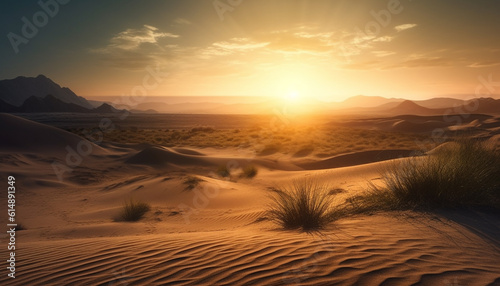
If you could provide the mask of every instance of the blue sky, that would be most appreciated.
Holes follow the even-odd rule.
[[[168,75],[158,87],[150,91],[150,95],[254,95],[279,96],[290,92],[328,100],[339,100],[359,94],[419,99],[435,96],[473,97],[481,78],[500,83],[500,1],[430,0],[361,0],[357,1],[321,0],[167,0],[126,1],[40,0],[53,9],[56,2],[59,10],[44,23],[43,9],[37,1],[8,1],[1,1],[0,79],[43,74],[83,96],[112,95],[126,94],[143,80],[147,67],[159,68]],[[23,16],[32,24],[36,21],[42,24],[30,39],[23,36]],[[495,86],[480,94],[497,96],[500,87]],[[22,43],[12,44],[13,36],[25,38]]]

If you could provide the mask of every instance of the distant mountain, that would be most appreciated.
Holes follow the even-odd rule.
[[[367,108],[376,107],[381,110],[384,110],[397,107],[401,103],[406,100],[403,98],[388,98],[377,96],[369,96],[359,95],[357,96],[351,97],[340,103],[338,103],[338,106],[346,108]],[[449,108],[462,105],[466,103],[466,101],[460,99],[440,97],[423,100],[414,100],[413,102],[423,107],[432,109],[436,109]]]
[[[450,108],[456,106],[462,105],[466,102],[464,100],[452,98],[431,98],[431,99],[415,101],[414,102],[421,106],[429,108]]]
[[[91,112],[98,113],[115,113],[120,111],[107,103],[103,103],[102,105],[92,110],[91,111]]]
[[[5,101],[0,100],[0,112],[7,113],[55,113],[59,112],[78,113],[114,113],[119,111],[110,105],[105,103],[98,107],[89,109],[72,103],[67,103],[60,100],[52,95],[48,95],[42,98],[34,96],[28,98],[21,106],[17,107],[4,102]]]
[[[19,107],[18,112],[26,113],[45,112],[62,112],[81,113],[85,113],[90,112],[90,109],[71,103],[67,103],[60,100],[52,95],[48,95],[42,98],[34,96],[32,96],[25,100],[23,104]]]
[[[395,107],[388,109],[386,112],[392,115],[404,115],[408,114],[415,115],[428,115],[443,114],[444,110],[438,109],[433,109],[424,107],[414,102],[409,100],[405,100],[399,104]]]
[[[64,103],[71,103],[91,110],[93,107],[85,98],[78,96],[68,88],[62,87],[43,75],[40,75],[35,78],[33,77],[26,77],[20,76],[14,79],[4,80],[0,80],[0,99],[11,105],[17,106],[21,106],[26,100],[32,96],[42,98],[50,94]]]
[[[404,99],[398,98],[387,98],[379,96],[370,96],[358,95],[349,98],[337,104],[337,106],[344,108],[362,108],[375,107],[390,103],[398,103],[404,101]]]
[[[477,99],[468,100],[465,104],[458,108],[455,108],[455,110],[461,110],[466,113],[487,114],[500,114],[500,99],[486,98],[475,98]]]

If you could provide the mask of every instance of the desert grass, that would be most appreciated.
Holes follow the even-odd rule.
[[[131,221],[129,222],[141,220],[140,219],[150,210],[150,205],[144,202],[138,201],[132,198],[130,199],[125,201],[122,210],[120,217],[121,220],[126,221]]]
[[[419,150],[424,147],[431,148],[433,144],[427,140],[427,136],[415,134],[394,133],[374,130],[364,130],[345,127],[327,128],[287,128],[280,130],[267,130],[263,128],[233,129],[217,129],[210,127],[196,127],[189,129],[151,129],[134,127],[134,128],[112,130],[106,133],[104,140],[121,143],[143,143],[156,144],[168,147],[182,147],[205,148],[209,147],[224,148],[246,148],[254,150],[259,156],[271,156],[277,153],[299,156],[308,156],[327,157],[345,153],[367,150],[405,149],[412,150]],[[76,128],[67,130],[83,137],[93,129]]]
[[[226,165],[222,165],[217,168],[216,173],[217,175],[224,178],[229,177],[230,177],[231,173],[229,169]]]
[[[244,167],[240,176],[246,178],[253,178],[258,174],[258,170],[255,166],[251,165],[247,165],[249,166]]]
[[[188,176],[184,179],[183,184],[186,185],[185,189],[186,191],[195,189],[203,180],[195,176]]]
[[[337,214],[337,210],[333,209],[333,201],[334,197],[330,193],[330,189],[328,185],[320,184],[313,179],[309,178],[304,180],[294,181],[289,187],[279,188],[273,188],[270,195],[271,203],[268,208],[267,212],[269,218],[277,223],[286,229],[301,229],[304,231],[312,231],[322,229],[336,218]]]
[[[437,150],[433,154],[420,158],[416,157],[393,163],[383,174],[384,187],[372,185],[366,197],[356,200],[358,210],[380,209],[385,210],[430,209],[464,207],[492,207],[500,210],[500,155],[494,147],[474,139],[461,139],[456,142]]]

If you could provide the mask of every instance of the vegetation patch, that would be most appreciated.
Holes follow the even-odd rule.
[[[286,229],[301,229],[304,231],[311,231],[318,230],[325,227],[329,223],[336,219],[339,211],[333,208],[333,203],[334,197],[330,193],[330,189],[327,185],[319,184],[312,179],[306,179],[299,181],[294,181],[290,186],[283,188],[273,188],[270,196],[271,202],[267,211],[269,218],[277,223]]]
[[[459,207],[491,207],[500,210],[500,155],[494,147],[478,140],[472,139],[461,139],[456,142],[450,143],[436,150],[432,154],[425,157],[415,157],[393,163],[383,174],[384,187],[372,185],[368,194],[364,199],[366,206],[371,209],[377,208],[393,210],[450,208]]]
[[[131,198],[131,199],[125,201],[122,210],[120,217],[123,221],[137,221],[141,219],[150,209],[150,205],[144,202],[137,201]]]

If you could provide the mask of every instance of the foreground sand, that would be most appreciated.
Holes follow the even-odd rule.
[[[28,229],[17,232],[17,279],[8,278],[5,268],[0,280],[1,285],[410,285],[500,285],[500,221],[497,214],[473,211],[452,211],[429,214],[407,212],[387,213],[341,219],[320,233],[304,233],[282,230],[266,218],[265,211],[270,187],[279,187],[296,178],[312,177],[344,191],[338,198],[339,203],[347,196],[361,192],[369,182],[379,182],[379,171],[388,162],[380,162],[333,169],[340,162],[359,157],[354,155],[322,160],[317,162],[272,157],[249,157],[240,150],[223,149],[173,149],[142,145],[104,144],[85,157],[81,164],[59,182],[50,166],[53,161],[65,157],[64,144],[76,144],[80,140],[69,133],[56,129],[43,129],[44,141],[33,138],[44,126],[9,117],[10,123],[20,130],[17,138],[23,142],[37,142],[44,153],[29,144],[2,143],[0,169],[3,178],[9,174],[15,175],[19,190],[17,201],[18,220]],[[133,223],[116,221],[124,199],[134,197],[151,204],[152,208],[141,221]],[[240,178],[238,168],[250,164],[259,167],[259,174],[254,179]],[[218,166],[229,163],[236,167],[230,180],[213,175]],[[187,190],[184,181],[187,176],[196,176],[204,181],[192,190]],[[7,235],[2,235],[0,244],[7,245]],[[6,205],[6,195],[1,195],[0,204]],[[8,257],[6,249],[2,247],[2,257]],[[5,215],[0,222],[5,225]]]

